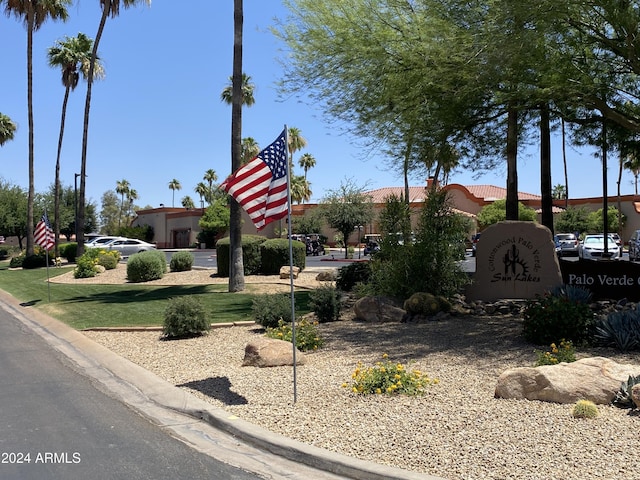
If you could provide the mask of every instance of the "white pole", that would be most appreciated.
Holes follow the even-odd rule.
[[[291,225],[291,178],[288,143],[288,131],[285,123],[285,144],[287,163],[287,223],[289,254],[289,266],[291,307],[292,329],[293,366],[293,402],[297,403],[297,363],[296,354],[297,350],[296,343],[296,329],[295,304],[293,265],[292,232]]]

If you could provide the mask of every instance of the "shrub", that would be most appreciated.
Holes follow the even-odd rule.
[[[21,265],[23,269],[32,269],[46,267],[47,265],[47,253],[44,249],[40,247],[36,247],[34,250],[34,254],[32,255],[25,256],[23,260]],[[50,261],[55,260],[49,257]]]
[[[623,408],[629,408],[634,409],[640,407],[635,402],[632,395],[632,388],[636,385],[640,383],[640,375],[636,376],[629,376],[627,381],[622,382],[621,386],[619,390],[616,394],[612,402],[612,404],[618,407]]]
[[[302,351],[316,350],[322,346],[324,342],[320,336],[317,327],[317,322],[310,322],[307,320],[303,319],[295,323],[296,348]],[[293,330],[291,324],[280,320],[277,327],[273,328],[266,328],[266,337],[292,342],[293,336]]]
[[[274,275],[279,274],[280,267],[290,265],[289,252],[289,243],[288,239],[270,239],[260,244],[261,266],[261,273],[265,275]],[[292,245],[293,265],[299,267],[302,271],[306,265],[306,246],[302,242],[296,241],[292,241]]]
[[[210,322],[207,321],[205,310],[203,306],[197,298],[192,296],[184,296],[170,299],[164,313],[163,336],[166,338],[182,338],[201,335],[210,329]]]
[[[418,370],[408,371],[403,364],[390,362],[386,354],[383,354],[383,362],[378,362],[372,367],[365,368],[361,362],[358,363],[356,368],[352,375],[351,392],[358,394],[395,394],[418,395],[424,394],[427,387],[439,383],[438,379],[431,379]],[[344,388],[350,387],[347,383],[342,383]]]
[[[614,347],[622,351],[635,350],[640,348],[640,304],[638,304],[634,310],[620,311],[613,312],[606,316],[595,321],[593,341],[599,346]]]
[[[0,259],[4,260],[4,259],[8,258],[9,254],[9,250],[6,248],[2,247],[1,249],[0,247]]]
[[[73,242],[69,243],[66,243],[59,246],[59,255],[64,258],[65,258],[70,262],[75,262],[77,255],[77,243]]]
[[[112,251],[101,251],[97,259],[97,263],[105,268],[105,270],[111,270],[116,268],[118,263],[120,259],[120,252],[114,250]]]
[[[127,263],[127,277],[129,281],[136,283],[154,280],[162,278],[166,270],[166,258],[163,253],[156,250],[150,250],[135,254],[130,256]],[[162,254],[162,258],[158,257],[158,253]]]
[[[543,352],[537,351],[537,361],[535,366],[548,365],[555,365],[562,362],[569,363],[576,361],[575,350],[571,341],[562,340],[558,347],[554,342],[550,346],[550,351]]]
[[[287,323],[291,323],[292,319],[291,304],[291,299],[289,295],[285,294],[265,294],[254,297],[252,304],[252,311],[255,322],[267,328],[276,328],[281,320]]]
[[[17,256],[11,258],[9,265],[10,268],[18,268],[22,267],[25,257],[26,256],[22,253]]]
[[[194,256],[190,252],[184,251],[179,251],[172,255],[169,267],[172,272],[190,271],[192,268],[194,260]]]
[[[573,417],[578,418],[587,418],[591,419],[599,416],[599,411],[597,407],[593,402],[586,400],[579,400],[574,406],[572,412]]]
[[[88,249],[87,252],[77,259],[76,266],[74,270],[74,278],[86,278],[95,277],[97,273],[96,264],[96,258],[89,252],[93,249]]]
[[[447,312],[451,311],[451,304],[444,296],[438,296],[425,292],[420,292],[412,294],[404,303],[403,308],[409,315],[421,315],[430,316],[442,311]]]
[[[313,290],[309,294],[309,306],[316,315],[320,323],[333,321],[339,319],[341,307],[341,296],[340,291],[331,285],[324,285]]]
[[[352,290],[358,283],[366,283],[369,281],[371,274],[371,267],[369,262],[355,262],[348,265],[341,267],[338,271],[336,282],[336,287],[341,290],[347,292]]]
[[[255,235],[242,235],[242,250],[244,275],[251,275],[260,274],[261,268],[260,245],[267,240],[266,237]],[[229,277],[230,237],[226,237],[219,240],[216,245],[217,263],[217,272],[219,277]]]
[[[563,287],[547,293],[527,302],[523,312],[523,332],[526,339],[537,344],[549,344],[564,339],[575,344],[579,344],[588,340],[590,331],[594,322],[594,315],[587,301],[591,297],[580,292],[578,288],[567,288]]]

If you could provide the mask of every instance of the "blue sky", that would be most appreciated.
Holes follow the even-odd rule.
[[[221,182],[230,172],[230,107],[220,101],[220,91],[227,85],[232,69],[233,11],[231,1],[190,0],[186,9],[174,1],[153,0],[152,6],[121,10],[119,17],[108,20],[99,49],[107,77],[93,86],[87,165],[87,197],[99,205],[103,192],[115,189],[117,180],[126,179],[138,193],[138,206],[172,206],[172,192],[167,185],[175,177],[183,187],[174,193],[177,207],[187,194],[200,204],[194,189],[208,168],[215,169]],[[362,147],[362,141],[326,122],[321,111],[294,97],[281,102],[275,85],[282,76],[280,64],[284,47],[269,31],[276,17],[285,19],[287,11],[279,0],[246,0],[244,8],[244,70],[256,84],[255,105],[243,111],[243,137],[253,136],[262,148],[273,141],[285,125],[299,128],[309,145],[294,157],[310,152],[318,163],[308,174],[315,201],[348,178],[369,189],[403,185],[401,176],[388,169],[388,159]],[[82,32],[94,39],[100,15],[98,0],[79,0],[70,8],[70,19],[65,23],[48,22],[34,36],[35,191],[44,192],[53,181],[63,93],[59,71],[47,66],[46,51],[56,40]],[[0,44],[8,46],[3,50],[0,111],[18,123],[16,138],[0,149],[0,177],[12,183],[28,188],[28,134],[26,76],[26,32],[21,22],[3,15],[0,19]],[[73,187],[75,173],[80,173],[83,113],[86,88],[82,82],[70,97],[61,164],[62,183]],[[591,150],[578,151],[568,148],[571,198],[602,195],[601,164]],[[539,195],[540,191],[537,146],[519,153],[519,190]],[[453,173],[451,183],[505,185],[506,168],[501,168],[474,179],[471,173]],[[556,140],[553,147],[553,185],[564,182],[560,146]],[[612,156],[609,171],[609,194],[616,193],[616,158]],[[633,176],[625,171],[622,184],[622,194],[634,193]],[[415,177],[410,184],[423,186],[425,178]]]

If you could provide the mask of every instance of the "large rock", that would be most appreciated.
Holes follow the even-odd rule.
[[[371,296],[359,299],[354,305],[354,312],[357,319],[363,320],[369,322],[401,322],[406,312],[401,308],[395,305],[393,301],[387,298],[379,296]]]
[[[533,222],[503,221],[490,226],[482,232],[482,236],[476,247],[476,271],[471,285],[467,289],[465,297],[469,300],[495,301],[501,299],[530,299],[563,283],[559,264],[555,251],[555,246],[550,230],[546,227]]]
[[[300,270],[300,268],[296,266],[291,267],[289,266],[282,266],[280,269],[279,274],[281,279],[287,279],[291,278],[291,270],[293,273],[293,278],[297,280]]]
[[[328,270],[324,270],[318,273],[315,279],[318,281],[335,281],[337,278],[337,274],[335,270],[334,269],[330,269]]]
[[[538,400],[559,403],[573,403],[582,399],[589,400],[597,404],[609,404],[619,390],[622,382],[628,379],[629,375],[636,375],[640,373],[640,366],[617,363],[609,359],[601,357],[592,357],[569,363],[564,363],[535,367],[526,367],[510,369],[500,375],[495,390],[495,396],[499,398]]]
[[[263,337],[255,340],[247,344],[245,348],[245,354],[242,366],[270,367],[292,365],[294,364],[293,355],[293,347],[291,342]],[[303,353],[296,349],[296,364],[301,365],[305,363],[305,357]]]

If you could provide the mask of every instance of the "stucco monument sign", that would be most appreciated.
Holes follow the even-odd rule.
[[[476,247],[476,271],[473,282],[467,289],[466,296],[468,300],[494,301],[501,299],[531,299],[556,287],[563,283],[559,262],[555,253],[555,247],[550,230],[546,227],[533,222],[503,221],[489,227],[482,232],[482,236]]]

